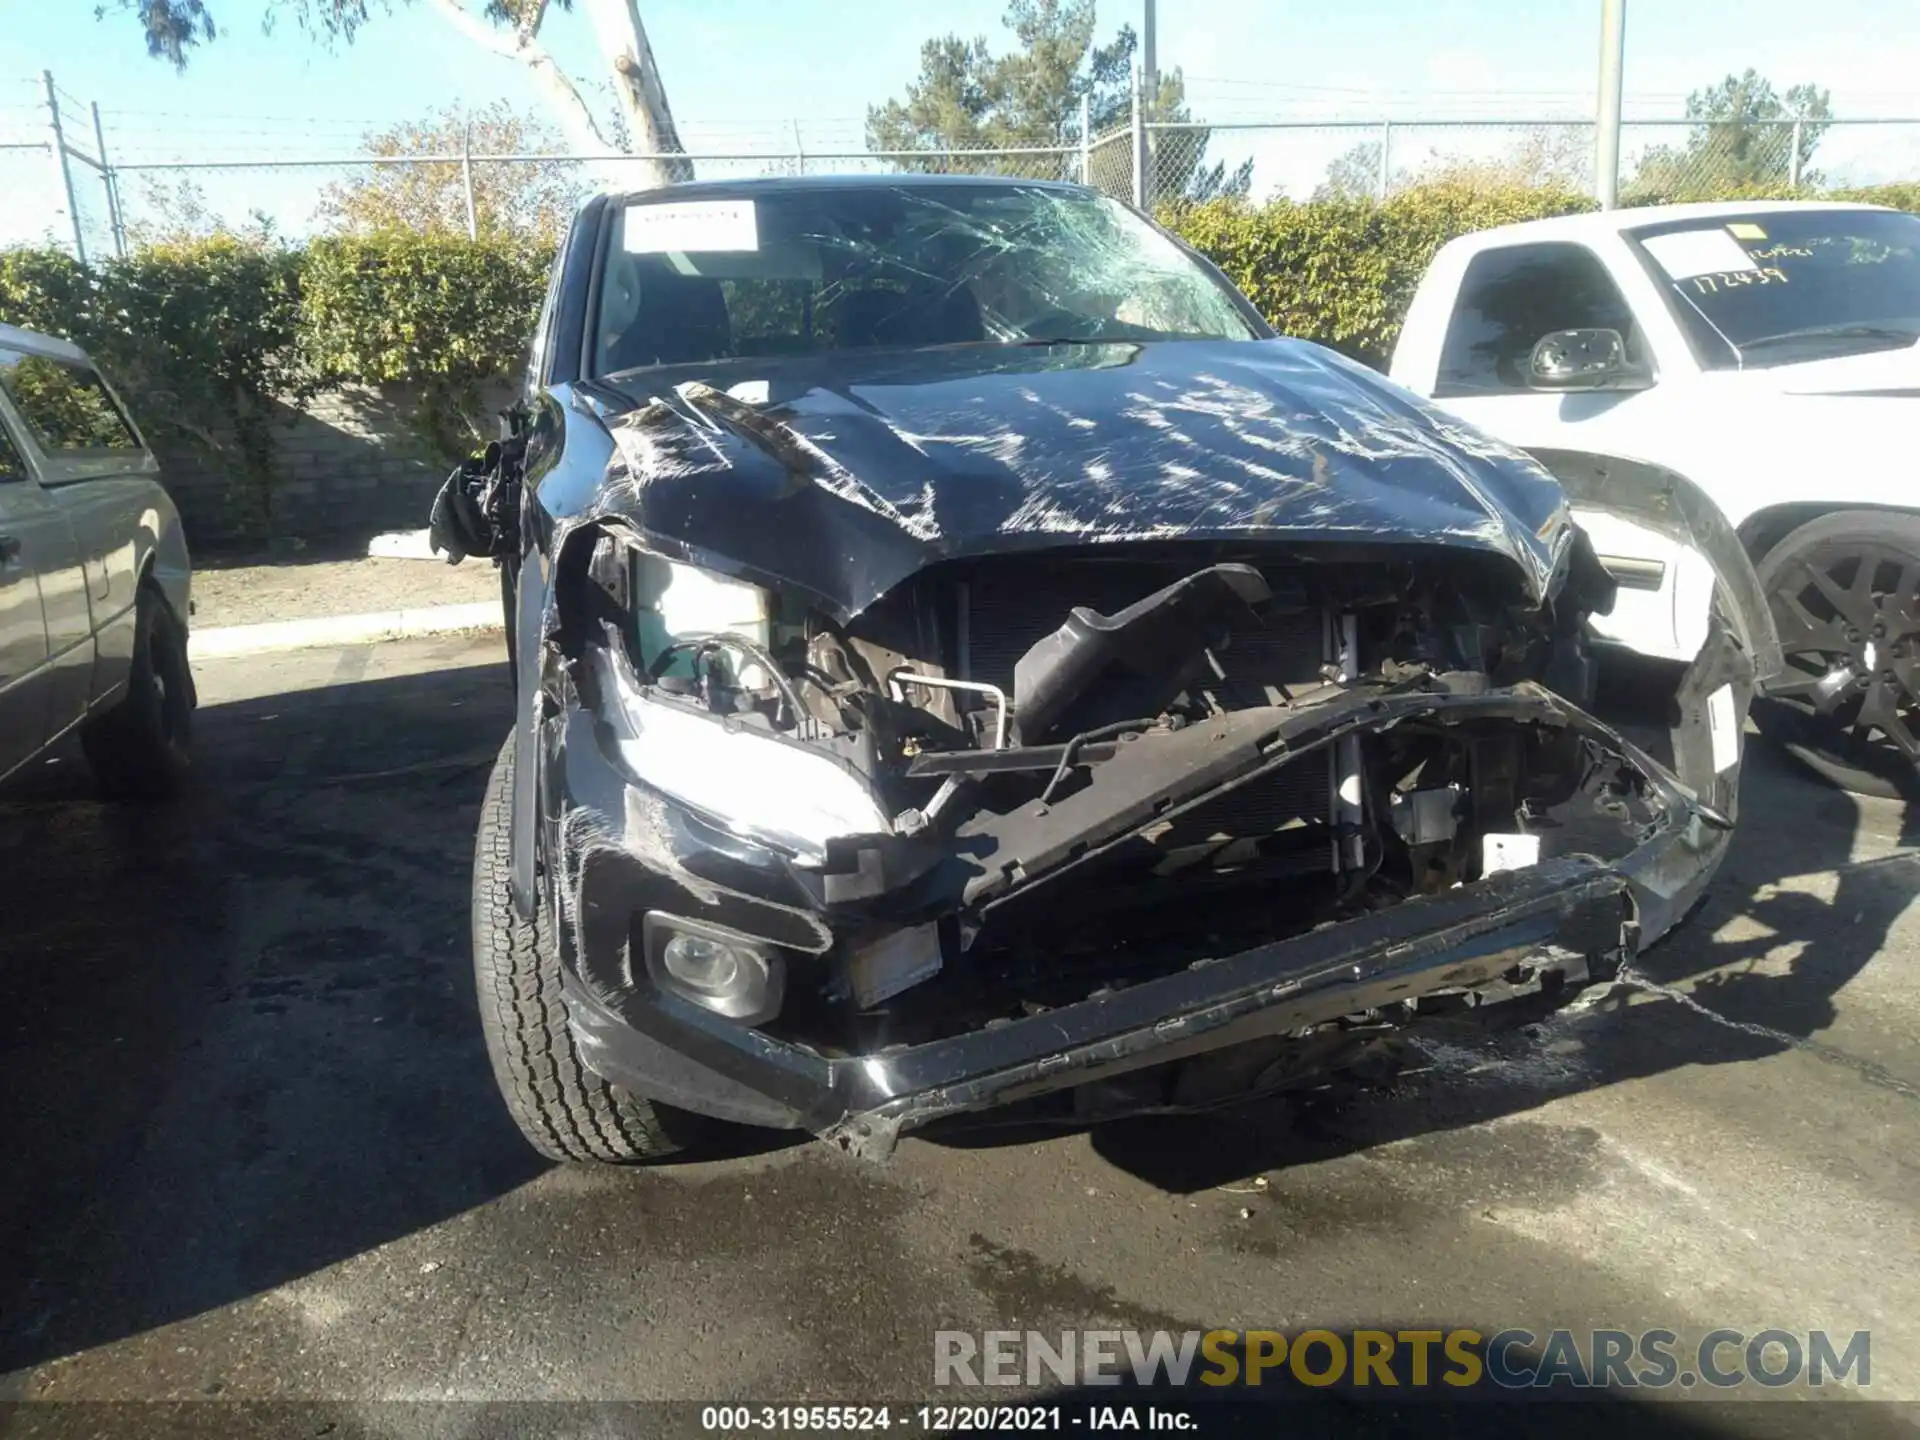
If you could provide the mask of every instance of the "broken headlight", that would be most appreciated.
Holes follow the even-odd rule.
[[[695,700],[643,682],[619,646],[596,647],[602,671],[602,719],[611,726],[621,763],[636,780],[695,811],[731,833],[787,851],[805,865],[824,865],[829,842],[844,837],[888,833],[888,816],[866,783],[842,761],[814,746],[775,734],[749,717],[712,714]]]

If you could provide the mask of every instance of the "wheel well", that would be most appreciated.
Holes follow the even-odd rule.
[[[1752,562],[1757,567],[1765,556],[1797,528],[1821,516],[1845,511],[1878,510],[1901,514],[1915,513],[1910,507],[1849,503],[1798,503],[1775,506],[1755,512],[1738,527],[1738,534]]]

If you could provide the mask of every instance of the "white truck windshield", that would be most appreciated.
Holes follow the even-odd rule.
[[[1628,232],[1665,282],[1669,303],[1706,363],[1719,368],[1766,366],[1911,345],[1920,339],[1920,216],[1882,211],[1808,209],[1665,223]]]

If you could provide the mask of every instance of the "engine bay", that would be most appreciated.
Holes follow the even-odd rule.
[[[768,1030],[859,1052],[878,1044],[922,1041],[1046,1009],[1563,854],[1618,858],[1643,838],[1663,807],[1630,760],[1568,722],[1561,698],[1583,699],[1593,680],[1580,626],[1605,586],[1574,567],[1555,604],[1530,610],[1502,593],[1498,571],[1455,555],[1386,560],[1174,546],[1007,556],[929,568],[845,624],[784,595],[667,559],[613,530],[598,536],[571,608],[596,709],[634,712],[646,696],[651,729],[622,752],[725,829],[800,797],[830,823],[796,846],[792,875],[833,932],[814,984],[791,985]],[[701,805],[723,775],[759,802]],[[662,712],[702,746],[674,745],[658,722]]]

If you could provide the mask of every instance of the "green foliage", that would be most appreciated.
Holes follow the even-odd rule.
[[[92,353],[125,396],[143,430],[157,442],[171,436],[185,438],[232,478],[244,526],[263,529],[270,517],[273,448],[270,423],[274,402],[299,398],[302,381],[294,359],[298,257],[225,237],[150,247],[90,272],[54,250],[16,250],[0,253],[0,320],[72,339]]]
[[[1824,198],[1842,201],[1880,205],[1920,214],[1920,182],[1893,182],[1871,186],[1835,188],[1827,191]]]
[[[421,388],[418,427],[439,459],[465,454],[477,432],[479,386],[521,368],[538,307],[551,251],[527,240],[485,240],[399,234],[316,241],[303,250],[280,249],[224,236],[147,247],[90,271],[57,250],[0,250],[0,321],[72,339],[95,355],[152,441],[184,440],[233,481],[238,528],[260,538],[271,527],[277,405],[298,405],[320,387],[344,383],[408,383]]]
[[[983,36],[969,41],[951,34],[923,43],[920,75],[908,85],[905,97],[868,109],[865,133],[869,150],[930,151],[1076,146],[1081,142],[1083,101],[1095,139],[1129,123],[1131,77],[1138,38],[1130,26],[1122,26],[1108,45],[1095,45],[1095,0],[1010,0],[1003,22],[1013,33],[1015,48],[996,56]],[[1202,164],[1209,132],[1197,128],[1160,135],[1151,156],[1153,194],[1200,199],[1247,192],[1251,177],[1250,161],[1229,174],[1222,163]],[[1176,123],[1191,120],[1180,71],[1159,74],[1156,92],[1144,103],[1149,121]],[[1061,179],[1059,157],[1045,155],[965,160],[967,171]],[[1103,146],[1096,162],[1111,173],[1099,179],[1109,189],[1118,176],[1131,173],[1131,155],[1123,143]],[[947,170],[954,162],[933,152],[925,162],[897,162],[902,169]]]
[[[1665,200],[1722,198],[1761,186],[1782,194],[1794,171],[1795,127],[1791,122],[1798,120],[1799,173],[1802,186],[1818,186],[1823,178],[1811,168],[1811,158],[1831,119],[1829,92],[1812,85],[1795,85],[1778,94],[1770,81],[1750,68],[1740,76],[1730,75],[1715,85],[1689,94],[1686,117],[1694,123],[1683,146],[1658,146],[1646,152],[1632,176],[1623,179],[1622,192]]]
[[[466,189],[459,162],[443,164],[373,165],[325,188],[317,214],[330,228],[361,235],[404,230],[467,235]],[[476,234],[533,234],[550,243],[558,240],[583,195],[577,163],[555,160],[481,164],[472,167],[473,221]],[[364,137],[362,149],[370,156],[459,155],[465,145],[475,154],[558,154],[561,139],[551,128],[499,101],[472,111],[446,107],[421,120],[405,122]]]
[[[409,382],[422,388],[418,429],[442,458],[465,454],[473,445],[481,385],[524,368],[552,251],[538,242],[513,237],[476,242],[449,235],[391,233],[315,240],[306,249],[302,271],[301,356],[319,383]]]
[[[1340,198],[1301,203],[1281,199],[1258,207],[1234,199],[1164,207],[1159,218],[1192,246],[1212,259],[1282,333],[1321,342],[1372,365],[1385,367],[1414,289],[1438,247],[1455,236],[1491,226],[1592,208],[1592,201],[1570,190],[1535,187],[1491,188],[1463,182],[1443,182],[1403,189],[1383,203],[1364,198]]]

